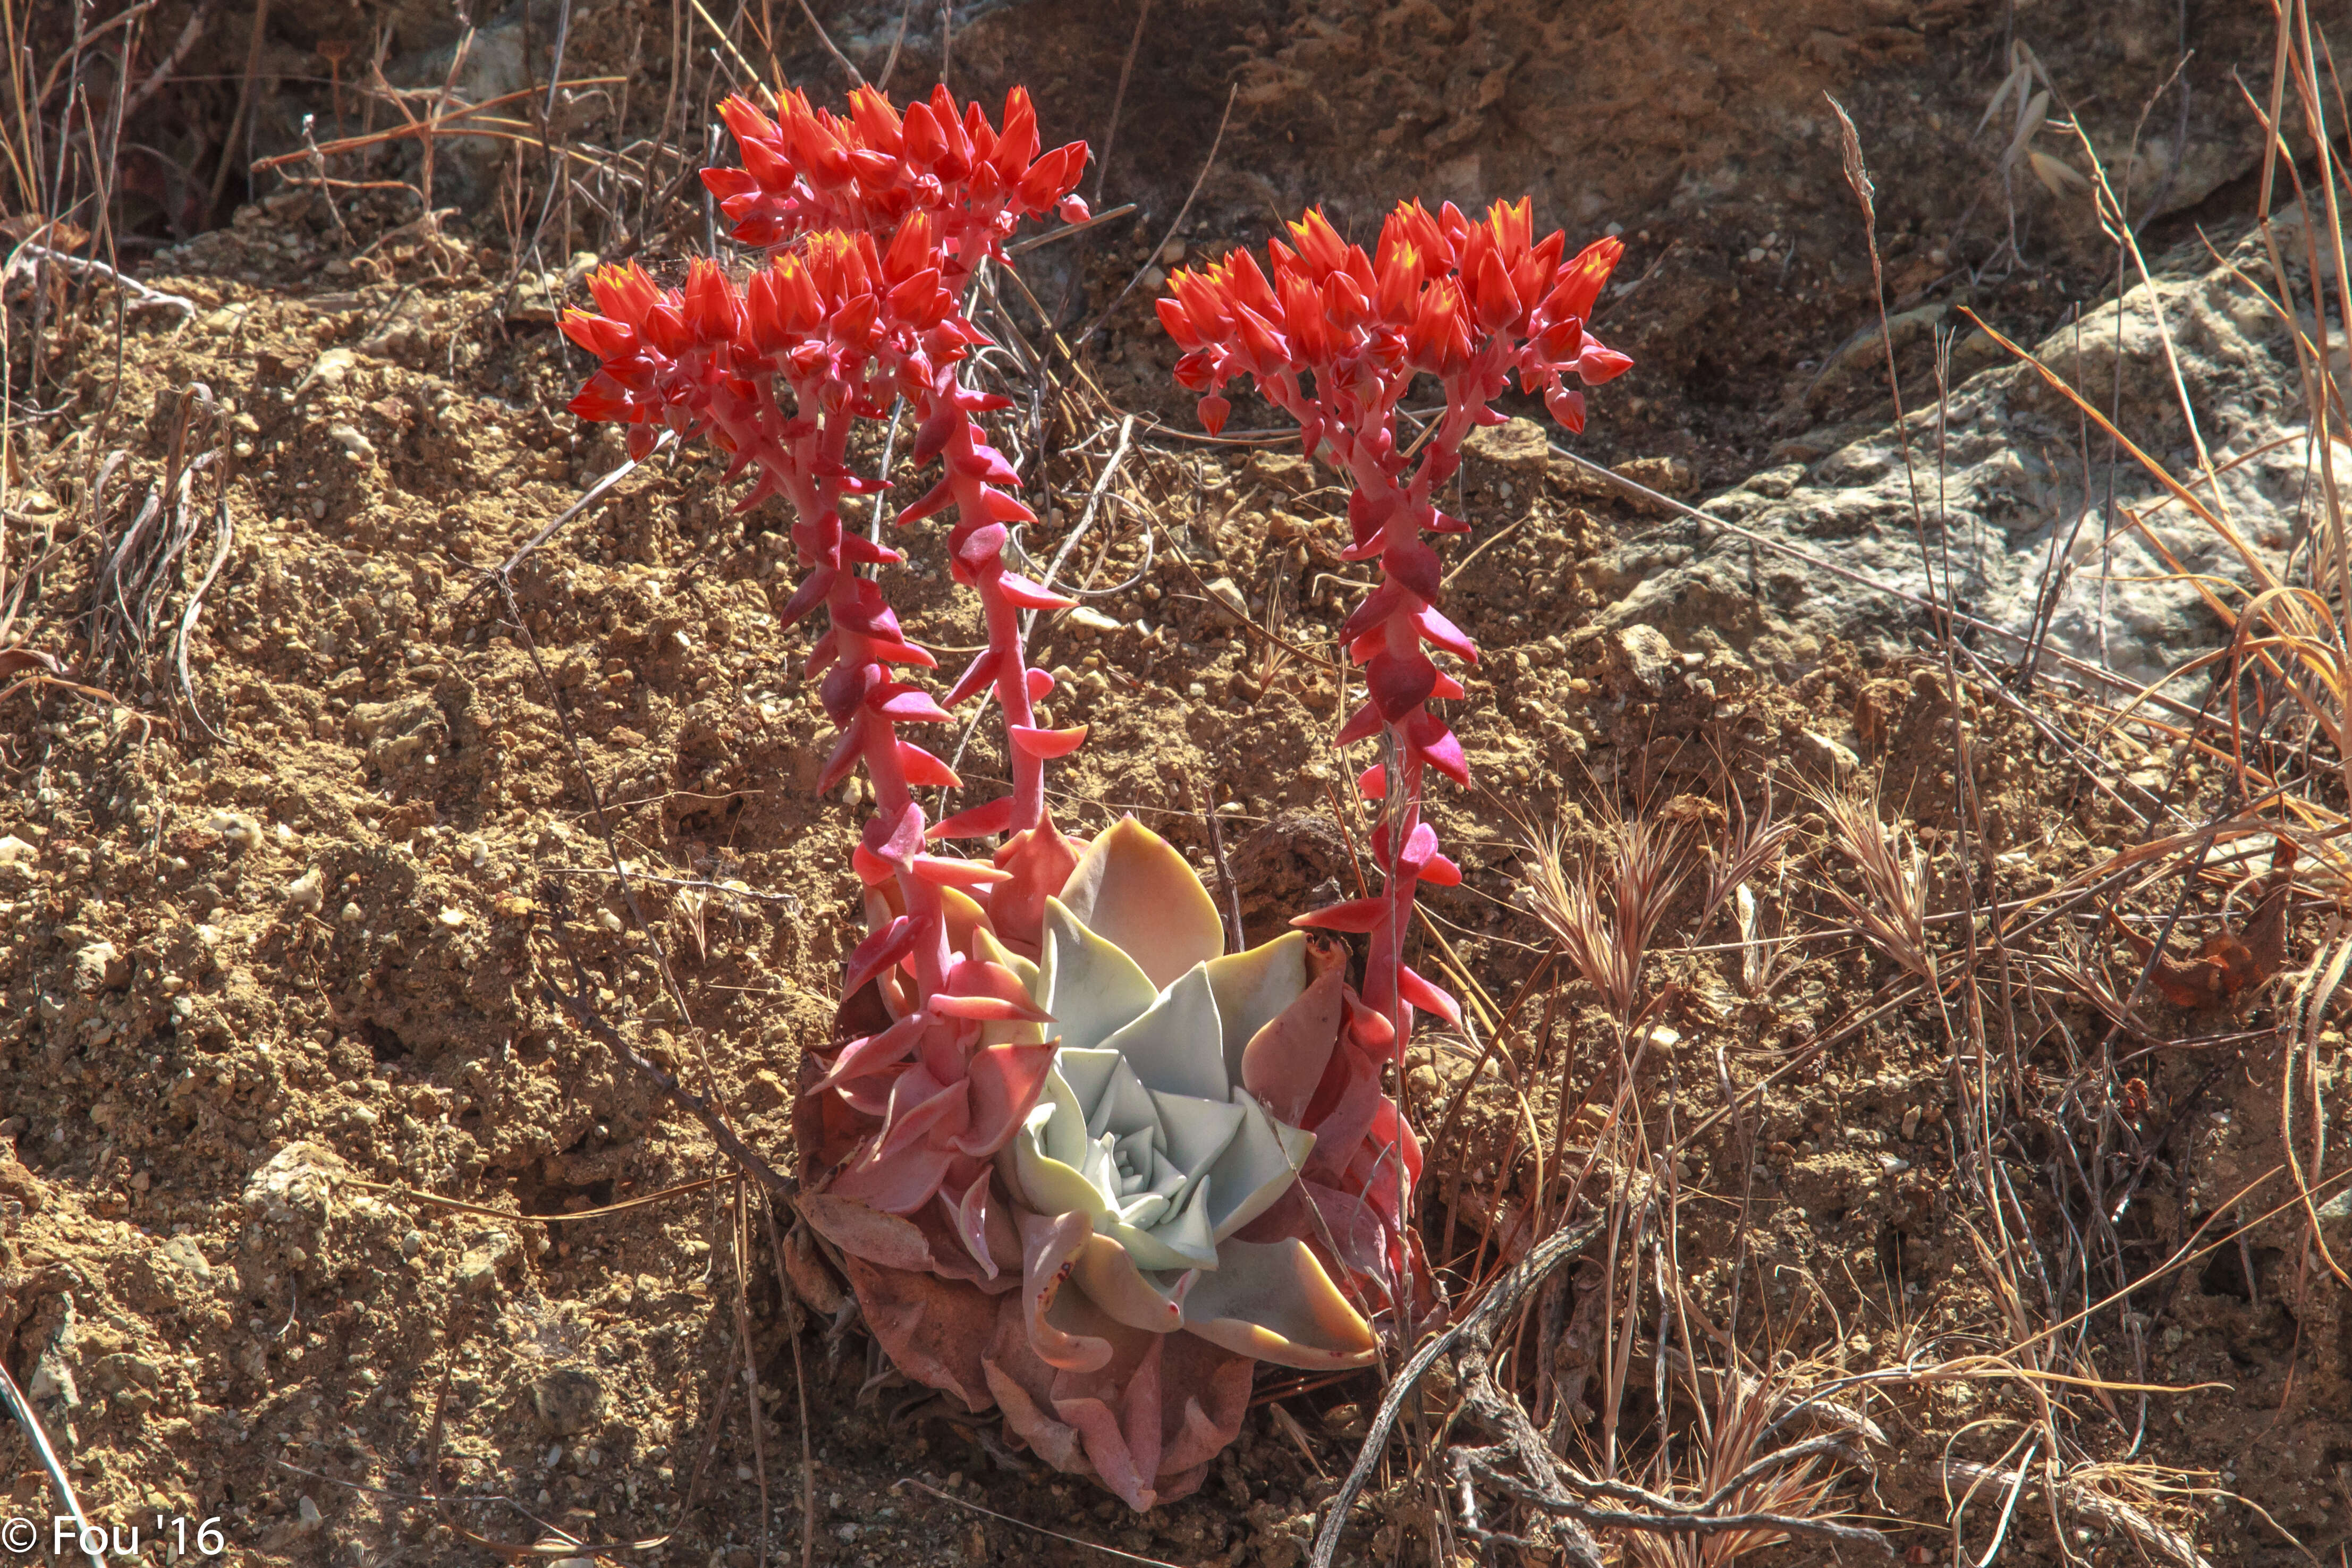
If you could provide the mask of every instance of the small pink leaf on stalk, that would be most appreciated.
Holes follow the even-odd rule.
[[[1375,896],[1352,900],[1293,917],[1289,924],[1296,928],[1330,930],[1367,935],[1377,929],[1389,917],[1391,907],[1387,898]]]
[[[814,789],[819,796],[826,793],[846,778],[856,766],[862,753],[866,720],[862,712],[851,718],[841,733],[820,775]]]
[[[953,476],[940,481],[914,503],[901,512],[896,519],[897,525],[905,526],[929,517],[953,502],[955,498],[955,485]]]
[[[779,629],[788,629],[804,617],[825,600],[838,573],[834,568],[821,566],[813,570],[778,613]]]
[[[953,1018],[982,1018],[989,1022],[1051,1022],[1055,1018],[1032,1000],[1019,975],[986,959],[958,959],[949,972],[947,991],[931,998],[931,1010]]]
[[[964,412],[951,402],[942,402],[920,423],[912,450],[913,459],[918,465],[928,464],[943,450],[954,430],[965,419]]]
[[[893,1085],[887,1115],[873,1146],[873,1159],[885,1161],[919,1145],[936,1147],[948,1143],[970,1124],[970,1091],[968,1080],[942,1084],[919,1063],[898,1077]]]
[[[987,900],[989,918],[999,937],[1024,956],[1033,957],[1040,952],[1045,899],[1062,893],[1078,861],[1080,847],[1055,829],[1049,810],[1045,810],[1036,826],[1013,835],[995,852],[995,863],[1013,874],[1011,883],[991,890]]]
[[[1422,636],[1432,644],[1472,663],[1477,663],[1478,650],[1468,635],[1433,606],[1424,605],[1412,618]]]
[[[1367,689],[1385,721],[1396,724],[1419,709],[1433,692],[1438,671],[1418,650],[1407,656],[1383,650],[1368,660],[1365,668]]]
[[[987,836],[1005,831],[1011,824],[1013,802],[1009,795],[959,812],[929,827],[928,836],[932,839],[962,839]]]
[[[1005,599],[1016,608],[1033,610],[1057,610],[1076,607],[1077,601],[1052,591],[1019,575],[1007,571],[998,580],[998,585]]]
[[[1456,886],[1463,882],[1463,874],[1458,864],[1444,854],[1433,852],[1422,871],[1420,880],[1437,886]]]
[[[875,706],[875,710],[886,717],[897,722],[939,722],[950,720],[953,716],[926,692],[909,687]]]
[[[893,862],[900,862],[920,852],[923,844],[922,818],[920,808],[909,800],[893,815],[886,816],[878,812],[861,831],[860,847],[868,849],[877,856]]]
[[[895,866],[869,850],[861,842],[852,847],[852,869],[866,887],[874,888],[890,881],[897,875]]]
[[[1004,650],[992,645],[975,657],[945,698],[945,706],[951,708],[960,705],[992,683]]]
[[[1213,435],[1220,434],[1230,415],[1232,403],[1224,397],[1213,394],[1200,399],[1198,413],[1204,428]]]
[[[903,1061],[931,1020],[918,1012],[897,1021],[882,1031],[854,1040],[845,1046],[815,1089],[821,1091],[855,1079],[868,1076]]]
[[[898,757],[908,784],[922,787],[961,788],[961,780],[945,762],[920,747],[907,742],[898,742]]]
[[[1461,1027],[1462,1019],[1459,1007],[1454,998],[1421,977],[1409,967],[1400,967],[1398,977],[1399,993],[1407,1002],[1419,1009],[1435,1013],[1457,1030]]]
[[[967,565],[976,568],[999,556],[1010,535],[1008,527],[1003,522],[989,522],[974,528],[955,548],[955,555]]]
[[[996,448],[982,443],[974,443],[967,452],[950,460],[955,472],[968,478],[979,478],[990,484],[1017,486],[1021,477]]]
[[[1588,385],[1596,385],[1614,378],[1631,367],[1633,361],[1629,356],[1588,340],[1580,350],[1576,367],[1579,377]]]
[[[845,532],[840,544],[845,559],[856,564],[896,565],[907,559],[901,551],[875,544],[863,536]]]
[[[1362,600],[1344,621],[1339,633],[1340,641],[1352,644],[1368,635],[1376,635],[1387,619],[1403,607],[1407,598],[1405,588],[1392,580],[1384,580]]]
[[[1579,390],[1555,385],[1546,392],[1546,406],[1556,421],[1572,434],[1580,433],[1586,427],[1587,405],[1584,394]]]
[[[921,932],[917,918],[900,915],[860,942],[853,951],[845,967],[843,995],[853,995],[866,983],[911,953]]]
[[[914,875],[935,885],[966,888],[983,886],[1009,880],[1011,875],[988,863],[961,858],[919,854],[913,857],[910,863]]]
[[[1414,716],[1405,727],[1405,740],[1426,762],[1465,787],[1469,781],[1469,772],[1457,736],[1435,716],[1424,711]]]
[[[1387,779],[1385,764],[1374,763],[1361,771],[1356,779],[1356,785],[1362,797],[1374,800],[1385,798],[1387,791]]]
[[[1008,733],[1013,743],[1026,754],[1045,759],[1065,757],[1075,750],[1085,741],[1088,727],[1080,726],[1057,730],[1019,726],[1008,726]]]
[[[1434,829],[1426,821],[1416,824],[1397,857],[1398,867],[1418,875],[1436,850],[1437,840]]]
[[[1394,1042],[1395,1035],[1393,1027],[1389,1018],[1368,1006],[1351,988],[1347,994],[1348,1029],[1350,1037],[1360,1049],[1377,1055],[1384,1055]]]
[[[1025,672],[1024,682],[1028,695],[1033,702],[1041,700],[1052,691],[1055,684],[1055,677],[1047,670],[1030,666]]]
[[[1334,737],[1333,745],[1344,747],[1379,733],[1383,722],[1376,704],[1368,702],[1360,706]]]
[[[1414,538],[1393,542],[1383,555],[1381,563],[1384,573],[1423,601],[1434,602],[1443,597],[1442,562],[1433,549]]]

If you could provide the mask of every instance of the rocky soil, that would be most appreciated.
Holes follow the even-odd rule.
[[[485,577],[622,460],[562,410],[583,373],[551,322],[591,256],[630,250],[658,269],[702,243],[698,208],[651,209],[583,172],[538,241],[538,164],[519,141],[442,142],[437,238],[404,193],[317,194],[268,182],[215,216],[171,168],[125,226],[152,243],[133,271],[180,299],[120,315],[103,287],[59,288],[36,340],[13,274],[5,503],[11,555],[53,544],[17,628],[86,686],[6,687],[0,701],[0,1350],[95,1517],[221,1521],[229,1562],[361,1566],[489,1560],[825,1563],[1297,1561],[1379,1391],[1265,1379],[1243,1438],[1196,1498],[1141,1518],[973,1426],[873,1359],[856,1326],[806,1310],[776,1281],[763,1203],[653,1082],[571,1024],[550,987],[693,1082],[778,1166],[789,1160],[790,1084],[830,1027],[833,977],[859,928],[846,851],[859,803],[811,797],[827,729],[776,612],[791,555],[772,507],[741,517],[700,454],[623,478],[507,580]],[[1601,329],[1638,368],[1598,397],[1574,453],[1717,520],[1695,519],[1580,468],[1528,421],[1481,434],[1461,495],[1449,610],[1487,651],[1457,717],[1480,787],[1436,808],[1471,874],[1433,903],[1459,961],[1497,999],[1521,987],[1550,937],[1528,911],[1522,818],[1590,843],[1601,804],[1694,813],[1876,777],[1925,849],[1940,897],[1970,874],[1951,851],[1955,717],[1977,734],[1982,832],[2005,899],[2054,887],[2143,832],[2141,818],[2201,817],[2223,779],[2102,727],[2083,662],[2146,682],[2221,635],[2193,591],[2148,580],[2171,550],[2180,569],[2248,580],[2032,369],[1975,325],[2028,346],[2184,481],[2202,440],[2252,550],[2269,565],[2303,549],[2315,514],[2288,339],[2243,277],[2258,146],[2230,73],[2267,79],[2271,35],[2241,8],[1819,0],[1561,8],[1528,0],[1281,7],[1026,1],[907,22],[893,89],[1027,82],[1049,135],[1108,144],[1101,202],[1135,214],[1024,257],[1021,275],[1139,440],[1073,565],[1084,585],[1125,585],[1042,633],[1056,720],[1093,737],[1055,779],[1064,821],[1087,831],[1133,810],[1211,874],[1221,847],[1254,933],[1349,882],[1356,841],[1330,641],[1351,592],[1341,495],[1279,439],[1197,442],[1148,305],[1165,267],[1235,245],[1312,199],[1366,233],[1398,198],[1533,194],[1545,222],[1629,245]],[[1713,1312],[1746,1281],[1790,1359],[1862,1374],[1929,1348],[2010,1343],[1951,1124],[1965,1103],[1934,1009],[1878,1009],[1895,973],[1849,936],[1790,948],[1784,978],[1742,991],[1738,929],[1668,922],[1660,977],[1681,988],[1644,1113],[1686,1128],[1760,1082],[1743,1126],[1718,1120],[1685,1153],[1685,1266]],[[2087,1458],[2151,1518],[2191,1533],[2214,1563],[2305,1561],[2352,1540],[2340,1290],[2292,1217],[2274,1218],[2117,1304],[2111,1274],[2059,1266],[2028,1306],[2069,1326],[2063,1371],[2183,1392],[2070,1394]],[[2279,1202],[2281,1055],[2253,1010],[2241,1020],[2161,1011],[2163,1038],[2119,1043],[2137,1091],[2110,1229],[2136,1278],[2218,1214],[2254,1222]],[[1423,1225],[1458,1282],[1510,1248],[1534,1146],[1582,1138],[1607,1026],[1583,987],[1485,1071],[1460,1040],[1417,1050],[1403,1091],[1432,1114],[1467,1082]],[[674,89],[696,116],[732,69],[700,8],[580,0],[571,9],[557,132],[597,156],[656,135]],[[1913,1562],[1956,1550],[1947,1459],[2013,1464],[2036,1396],[2021,1381],[1958,1384],[1866,1403],[1885,1438],[1841,1494]],[[425,4],[271,7],[261,20],[255,152],[299,147],[301,114],[360,127],[356,72],[373,50],[402,88],[451,81],[459,35]],[[2000,1148],[2038,1246],[2055,1261],[2086,1220],[2061,1199],[2082,1052],[2105,1025],[2063,1006],[2020,1040],[2037,1095]],[[2032,716],[1927,655],[1921,593],[2016,635],[2047,627]],[[2027,1490],[2002,1560],[2126,1563],[2150,1540]],[[456,89],[483,97],[543,80],[555,16],[542,5],[479,16]],[[1026,473],[1055,549],[1084,509],[1116,426],[1065,420]],[[110,621],[103,563],[149,499],[187,536],[152,612]],[[1342,1560],[1437,1561],[1426,1494],[1392,1478],[1364,1510]],[[1818,819],[1767,899],[1772,930],[1842,925]],[[919,528],[899,602],[934,647],[982,638]],[[1852,112],[1876,176],[1885,340],[1870,250],[1840,172],[1831,92]],[[844,79],[794,8],[735,8],[813,92]],[[2152,282],[2121,270],[2081,183],[2088,141],[2142,231]],[[901,9],[817,7],[848,57],[879,76]],[[183,68],[234,83],[252,40],[250,7],[221,9]],[[185,139],[223,120],[226,87],[169,92],[156,110]],[[7,1509],[47,1517],[39,1465],[5,1429]],[[349,177],[418,180],[413,141],[339,166]],[[1980,1497],[1961,1514],[1972,1562],[2001,1511]],[[219,449],[179,499],[175,455]],[[1002,766],[983,733],[963,771],[985,783]],[[2307,912],[2293,944],[2307,958],[2328,917]],[[1897,426],[1884,360],[1891,339],[1906,418]],[[166,3],[150,30],[175,37],[190,7]]]

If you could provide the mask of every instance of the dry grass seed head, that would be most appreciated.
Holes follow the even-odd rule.
[[[1907,973],[1932,985],[1936,980],[1935,956],[1928,945],[1927,926],[1928,895],[1927,854],[1907,830],[1881,821],[1879,794],[1875,787],[1816,791],[1810,797],[1828,825],[1828,842],[1857,873],[1859,895],[1831,880],[1825,887],[1851,918],[1866,943]]]
[[[1582,852],[1570,850],[1568,823],[1558,816],[1546,827],[1521,822],[1527,851],[1520,873],[1528,906],[1560,943],[1564,954],[1622,1027],[1630,1028],[1640,1010],[1646,956],[1667,910],[1687,875],[1687,835],[1682,828],[1611,813],[1603,821],[1599,848]]]

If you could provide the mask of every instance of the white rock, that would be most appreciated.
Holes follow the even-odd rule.
[[[1701,507],[1751,533],[1916,599],[1943,594],[1948,554],[1951,591],[1963,613],[2021,637],[2036,628],[2055,581],[2045,646],[2072,659],[2102,662],[2131,686],[2155,680],[2227,639],[2188,575],[2204,577],[2225,601],[2241,599],[2252,573],[2218,530],[2192,517],[2131,458],[2095,461],[2088,495],[2076,460],[2082,417],[2028,365],[2012,362],[1989,340],[1962,341],[1940,438],[1934,407],[1914,411],[1900,439],[1893,427],[1826,428],[1783,445],[1765,472]],[[2196,472],[2156,312],[2159,302],[2200,429],[2219,469],[2220,511],[2272,571],[2283,570],[2291,541],[2315,504],[2299,370],[2289,340],[2229,268],[2266,273],[2255,243],[2208,271],[2160,277],[2109,301],[2032,348],[2037,357],[2095,395],[2103,413],[2120,387],[2118,427],[2182,479]],[[1582,570],[1607,598],[1602,625],[1654,624],[1685,643],[1704,626],[1784,678],[1818,664],[1820,639],[1832,634],[1885,655],[1916,649],[1933,629],[1923,606],[1731,533],[1685,520],[1605,552]],[[2120,513],[2142,512],[2179,563],[2169,567]],[[1989,658],[2011,662],[2022,653],[2012,636],[1970,634]],[[1865,341],[1868,376],[1883,374],[1883,350],[1874,332]],[[2116,483],[2114,531],[2104,531],[2110,472]]]
[[[323,904],[323,879],[321,870],[314,865],[289,883],[286,891],[287,903],[291,908],[315,914]]]

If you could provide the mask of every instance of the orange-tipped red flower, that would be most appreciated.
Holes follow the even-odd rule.
[[[741,97],[730,97],[719,110],[742,152],[743,168],[703,170],[704,184],[719,198],[739,245],[774,250],[808,233],[835,229],[856,233],[887,233],[911,213],[925,213],[936,222],[940,261],[955,293],[1023,219],[1061,207],[1073,221],[1085,215],[1084,203],[1070,195],[1087,159],[1086,143],[1076,141],[1041,155],[1035,112],[1025,89],[1016,86],[1007,94],[1001,130],[992,126],[976,102],[961,108],[943,85],[901,112],[872,87],[853,90],[846,116],[816,108],[797,89],[783,93],[775,120]]]

